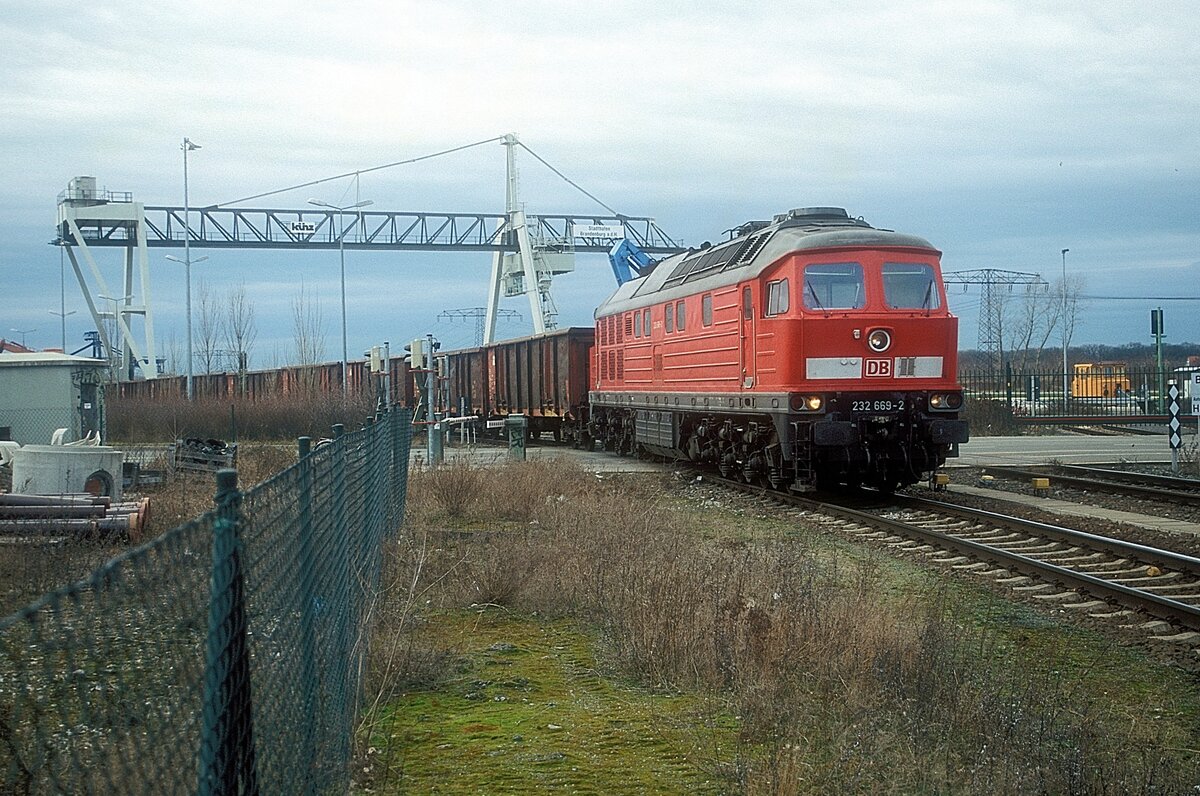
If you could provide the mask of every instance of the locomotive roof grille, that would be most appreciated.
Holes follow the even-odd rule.
[[[688,256],[675,268],[665,282],[663,287],[673,287],[721,270],[726,270],[749,264],[769,239],[773,232],[765,232],[741,240],[741,239]]]

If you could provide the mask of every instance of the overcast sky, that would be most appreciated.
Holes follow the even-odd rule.
[[[0,43],[0,334],[40,347],[59,346],[59,252],[52,246],[57,195],[72,176],[87,175],[146,204],[183,204],[181,140],[186,135],[204,148],[189,155],[190,203],[204,206],[511,133],[590,192],[624,214],[654,216],[668,233],[692,246],[746,220],[801,206],[838,205],[876,225],[922,235],[944,251],[944,271],[993,267],[1059,278],[1065,247],[1068,273],[1085,277],[1088,296],[1200,296],[1200,17],[1194,2],[927,2],[687,3],[127,2],[3,1]],[[452,347],[471,344],[473,327],[436,320],[440,310],[485,305],[490,258],[459,253],[352,254],[347,261],[351,355],[387,338],[395,345],[431,330]],[[192,269],[194,282],[219,295],[244,282],[258,313],[260,330],[251,365],[265,366],[292,358],[290,305],[301,281],[320,298],[331,360],[341,355],[336,254],[218,250]],[[264,205],[300,208],[311,195],[337,204],[369,197],[380,210],[502,212],[505,150],[494,144],[446,157],[271,197]],[[1163,305],[1169,342],[1200,342],[1200,301],[1089,300],[1076,343],[1149,342],[1149,310]],[[614,286],[605,257],[592,255],[554,283],[563,325],[590,325],[592,309]],[[520,197],[530,214],[603,211],[527,155],[520,157]],[[182,269],[151,249],[154,308],[160,351],[185,338]],[[951,294],[963,348],[976,348],[979,290]],[[67,348],[78,348],[91,324],[68,265]],[[508,300],[525,318],[500,330],[512,337],[530,328],[527,301]],[[119,278],[118,250],[99,250],[110,281]]]

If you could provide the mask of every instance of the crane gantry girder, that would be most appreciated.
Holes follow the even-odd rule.
[[[369,211],[345,212],[346,230],[340,231],[337,210],[247,209],[217,207],[191,208],[187,226],[184,222],[184,208],[175,206],[144,206],[144,225],[147,247],[182,247],[186,229],[190,230],[190,245],[202,248],[337,249],[339,234],[344,234],[344,249],[365,250],[438,250],[492,252],[517,252],[516,237],[500,230],[506,214]],[[685,250],[659,227],[653,218],[617,215],[541,214],[525,216],[531,236],[549,242],[557,241],[574,252],[607,254],[612,240],[575,236],[575,227],[621,225],[642,250],[652,254],[672,254]],[[77,223],[84,240],[79,242],[65,224],[60,225],[54,245],[79,245],[125,247],[136,245],[132,223],[116,221],[81,219]]]

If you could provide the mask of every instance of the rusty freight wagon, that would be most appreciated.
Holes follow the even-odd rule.
[[[444,382],[444,403],[453,415],[478,415],[482,427],[485,420],[499,420],[511,414],[525,414],[529,419],[529,432],[532,437],[549,432],[556,439],[576,440],[587,418],[589,353],[595,335],[592,328],[567,328],[537,336],[499,342],[484,346],[439,354]]]

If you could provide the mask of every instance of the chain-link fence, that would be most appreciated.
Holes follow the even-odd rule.
[[[0,794],[96,793],[313,794],[346,791],[365,660],[370,600],[379,586],[383,544],[401,524],[406,494],[411,427],[409,413],[397,410],[381,414],[373,424],[314,447],[300,439],[300,462],[243,494],[232,469],[218,474],[216,509],[108,562],[87,579],[48,594],[0,623]]]

